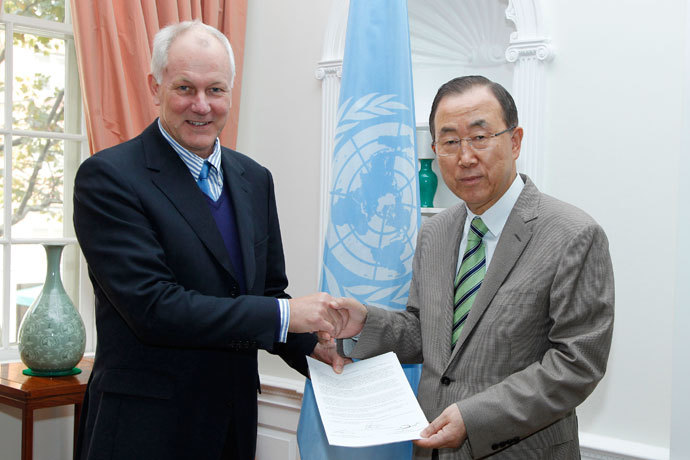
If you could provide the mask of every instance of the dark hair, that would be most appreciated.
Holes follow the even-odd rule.
[[[509,92],[501,85],[482,76],[463,76],[451,80],[441,86],[438,91],[433,101],[429,118],[429,127],[433,141],[435,141],[435,127],[434,120],[438,105],[445,96],[452,95],[457,95],[462,94],[475,87],[488,87],[491,91],[501,106],[503,118],[506,128],[514,127],[518,125],[518,115],[515,103]]]

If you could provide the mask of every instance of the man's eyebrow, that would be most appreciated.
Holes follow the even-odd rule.
[[[182,84],[190,86],[194,86],[193,82],[187,78],[183,77],[180,77],[182,78],[172,80],[172,84],[178,85]],[[222,80],[217,80],[219,81],[212,82],[207,85],[207,87],[227,87],[229,86],[227,82],[223,82]]]
[[[479,119],[474,121],[469,125],[470,128],[479,127],[485,128],[488,127],[488,123],[483,119]]]
[[[440,128],[440,134],[445,134],[451,132],[457,132],[457,130],[455,127],[449,126],[445,126]]]
[[[488,122],[484,119],[477,119],[469,124],[469,129],[477,127],[486,128],[489,126]],[[451,133],[457,133],[457,128],[453,126],[444,126],[440,128],[440,135]]]

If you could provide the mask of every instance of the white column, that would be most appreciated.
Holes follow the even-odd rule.
[[[318,267],[322,266],[324,242],[329,218],[329,203],[333,153],[338,104],[342,73],[342,59],[338,60],[320,62],[315,73],[317,79],[322,80],[322,118],[321,131],[322,135],[321,146],[320,214],[319,235]],[[318,286],[320,286],[321,269],[318,275]]]
[[[330,213],[329,204],[332,163],[339,96],[340,90],[349,5],[349,0],[338,0],[332,4],[324,39],[324,44],[322,56],[315,73],[316,78],[322,81],[322,122],[321,129],[322,143],[321,154],[320,209],[319,239],[317,287],[320,287],[320,280],[323,262],[323,250]]]
[[[518,160],[518,171],[525,173],[537,184],[543,183],[545,153],[543,148],[544,132],[545,64],[553,55],[548,39],[512,40],[506,51],[506,57],[509,62],[515,63],[512,94],[518,108],[520,124],[524,129],[524,134],[520,158]]]
[[[510,36],[510,43],[506,51],[506,59],[515,64],[512,93],[519,112],[520,124],[525,130],[520,157],[518,161],[518,171],[525,173],[538,185],[544,186],[544,170],[545,166],[544,137],[545,83],[546,63],[553,58],[554,52],[544,31],[539,0],[510,0],[506,12],[506,18],[515,24],[517,30]]]

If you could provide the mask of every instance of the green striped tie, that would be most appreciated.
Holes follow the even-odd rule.
[[[468,234],[467,245],[460,268],[457,274],[454,285],[455,289],[453,323],[451,346],[453,348],[457,342],[464,324],[469,314],[473,302],[484,278],[486,270],[486,256],[485,245],[482,239],[488,230],[480,217],[475,217],[472,221]]]

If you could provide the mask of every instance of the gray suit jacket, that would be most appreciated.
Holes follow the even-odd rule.
[[[457,402],[467,428],[468,440],[458,449],[440,449],[440,459],[495,458],[579,458],[575,409],[593,390],[604,374],[611,342],[614,311],[614,283],[607,239],[601,227],[581,210],[541,193],[527,177],[522,176],[526,183],[505,225],[483,282],[454,351],[450,347],[453,306],[453,284],[462,232],[467,210],[461,203],[428,220],[419,232],[413,267],[413,277],[406,311],[385,311],[371,306],[361,336],[351,355],[357,358],[371,357],[392,349],[403,363],[423,363],[418,400],[428,419],[433,420],[450,404]],[[415,447],[415,459],[431,458],[431,451]]]

